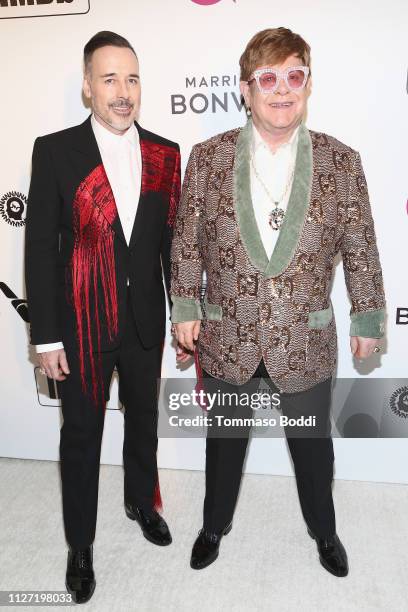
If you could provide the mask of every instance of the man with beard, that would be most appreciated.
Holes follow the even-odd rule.
[[[66,585],[76,602],[86,602],[94,592],[93,550],[96,522],[100,453],[106,403],[113,370],[117,368],[119,376],[119,397],[125,408],[123,457],[125,513],[139,523],[146,538],[155,544],[163,546],[171,543],[171,536],[166,523],[157,510],[161,508],[156,457],[157,447],[157,379],[160,375],[162,350],[165,331],[165,300],[162,271],[169,291],[172,228],[180,191],[180,158],[178,145],[144,129],[135,121],[139,113],[141,93],[138,58],[128,40],[112,32],[99,32],[85,45],[83,93],[92,106],[92,115],[80,125],[36,139],[34,146],[26,232],[26,284],[31,326],[31,343],[36,345],[42,372],[57,382],[62,403],[63,422],[60,445],[63,510],[66,537],[69,544]],[[178,350],[178,360],[184,360],[183,352]]]

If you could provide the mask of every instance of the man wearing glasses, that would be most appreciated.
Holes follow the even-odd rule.
[[[331,385],[337,361],[337,333],[329,292],[336,253],[341,252],[347,288],[351,299],[350,345],[353,356],[363,359],[380,350],[378,339],[384,335],[384,295],[382,276],[368,194],[359,154],[329,135],[308,130],[303,121],[311,88],[310,47],[300,36],[283,27],[261,31],[250,40],[240,60],[242,92],[249,117],[245,128],[232,130],[194,146],[186,171],[172,249],[172,319],[178,342],[195,353],[198,373],[206,390],[230,393],[254,388],[254,379],[264,377],[271,389],[280,393],[280,412],[289,418],[314,417],[314,428],[284,427],[294,467],[300,503],[309,535],[316,541],[321,563],[326,570],[339,577],[348,575],[347,554],[336,532],[332,492],[334,454],[330,428]],[[206,447],[206,494],[204,504],[204,523],[192,550],[191,565],[195,570],[205,567],[217,559],[221,538],[231,530],[233,514],[238,494],[250,426],[241,428],[238,437],[220,428],[219,435],[208,429]],[[211,410],[211,417],[245,413],[238,400],[235,408],[217,405]],[[203,269],[208,277],[204,299],[200,299]]]

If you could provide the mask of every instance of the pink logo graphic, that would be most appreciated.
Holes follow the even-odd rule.
[[[194,3],[205,6],[212,5],[213,5],[221,1],[222,0],[192,0]],[[235,2],[236,2],[236,0],[232,0]]]

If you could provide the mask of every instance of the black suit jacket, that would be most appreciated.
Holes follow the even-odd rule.
[[[130,243],[126,242],[111,188],[107,178],[89,117],[80,125],[35,140],[32,162],[32,178],[28,198],[25,253],[25,272],[32,345],[61,341],[78,349],[80,357],[95,350],[112,350],[120,344],[126,313],[127,281],[129,277],[132,306],[140,338],[146,348],[163,341],[165,330],[165,299],[162,274],[163,269],[168,291],[170,280],[170,251],[173,223],[180,190],[180,157],[178,145],[143,129],[136,123],[140,139],[142,158],[142,178],[141,193]]]

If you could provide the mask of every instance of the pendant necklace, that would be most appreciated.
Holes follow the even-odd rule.
[[[250,157],[253,170],[256,177],[262,186],[266,193],[270,201],[273,203],[274,207],[270,212],[268,216],[268,220],[269,224],[273,230],[279,230],[283,222],[285,215],[285,211],[279,205],[284,199],[292,182],[294,174],[294,164],[293,164],[289,179],[286,184],[285,188],[280,198],[276,199],[274,198],[265,184],[258,173],[255,165],[252,153],[251,153]]]

